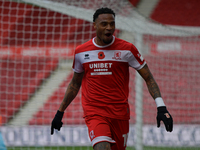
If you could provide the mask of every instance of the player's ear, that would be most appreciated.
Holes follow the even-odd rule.
[[[93,22],[94,29],[96,29],[96,24],[97,23]]]

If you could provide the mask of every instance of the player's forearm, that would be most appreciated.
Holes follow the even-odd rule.
[[[77,73],[75,71],[72,79],[66,91],[62,102],[60,106],[59,111],[64,112],[65,110],[73,100],[76,96],[77,95],[79,90],[81,86],[82,80],[84,73],[85,72],[81,73]]]
[[[149,92],[154,99],[158,97],[162,97],[161,96],[160,90],[155,80],[154,79],[154,78],[147,65],[146,63],[145,65],[142,69],[138,70],[138,73],[142,76],[146,83],[148,88]]]
[[[64,112],[65,110],[73,100],[76,96],[77,95],[80,88],[80,85],[73,84],[72,82],[71,82],[68,87],[65,94],[62,102],[59,108],[59,111]]]
[[[146,83],[150,94],[153,98],[154,99],[158,98],[156,97],[161,97],[160,89],[159,88],[156,82],[153,77],[152,75],[147,82],[146,80]]]

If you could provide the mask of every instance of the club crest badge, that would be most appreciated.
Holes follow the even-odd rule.
[[[114,58],[113,56],[112,59],[121,60],[121,52],[115,52],[114,54]]]

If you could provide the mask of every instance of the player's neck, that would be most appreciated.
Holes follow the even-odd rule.
[[[112,42],[113,44],[114,37],[114,35],[112,39],[109,43],[106,43],[102,40],[97,37],[94,38],[94,41],[96,45],[101,46],[106,46],[111,44]]]

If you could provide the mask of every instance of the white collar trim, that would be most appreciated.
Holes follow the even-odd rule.
[[[97,37],[94,37],[92,41],[95,46],[99,48],[104,48],[109,46],[113,44],[115,40],[115,36],[113,36],[112,42],[107,45],[102,46],[98,45],[95,43],[95,38]]]

